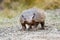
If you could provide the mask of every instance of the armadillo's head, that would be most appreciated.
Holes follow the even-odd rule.
[[[25,19],[23,20],[29,23],[31,23],[34,17],[35,17],[35,13],[32,14],[34,15],[29,16],[28,14],[27,16],[23,15],[21,16]]]

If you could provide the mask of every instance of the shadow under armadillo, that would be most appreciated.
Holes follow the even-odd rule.
[[[36,29],[31,29],[29,30],[27,26],[27,29],[25,31],[37,31],[42,30],[41,27],[37,27]],[[49,26],[44,26],[45,29],[43,30],[48,30],[52,28]],[[20,29],[20,31],[24,31],[25,30]]]

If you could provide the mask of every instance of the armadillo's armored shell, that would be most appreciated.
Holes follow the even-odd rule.
[[[45,21],[45,13],[42,9],[34,8],[30,8],[32,9],[28,9],[24,11],[23,11],[20,17],[20,22],[23,23],[24,23],[25,19],[27,22],[31,22],[31,20],[35,20],[36,22],[40,22]],[[32,19],[33,16],[35,17],[33,18]],[[33,15],[35,14],[35,16]],[[23,18],[22,16],[23,14]]]

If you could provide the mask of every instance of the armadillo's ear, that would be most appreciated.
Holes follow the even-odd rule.
[[[32,14],[35,16],[35,13]]]
[[[22,17],[24,17],[23,14]]]
[[[33,17],[32,18],[36,17],[35,16],[35,13],[33,13]]]
[[[27,19],[22,15],[22,16],[24,19],[25,20]]]

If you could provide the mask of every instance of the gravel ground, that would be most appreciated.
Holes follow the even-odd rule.
[[[46,16],[48,17],[46,18],[46,24],[45,25],[49,27],[45,27],[46,28],[46,30],[37,30],[37,31],[21,31],[21,27],[20,24],[17,21],[15,21],[9,26],[5,24],[5,25],[3,25],[3,23],[2,24],[0,24],[1,28],[0,28],[0,40],[60,40],[60,31],[59,31],[60,29],[59,28],[60,28],[60,25],[59,24],[60,24],[60,21],[59,20],[60,20],[60,13],[59,12],[60,12],[60,9],[56,9],[56,10],[47,10],[46,12],[47,12],[47,15]],[[15,18],[15,20],[17,20],[18,17]],[[2,26],[6,26],[6,27],[2,27]],[[7,26],[8,26],[8,27]]]

